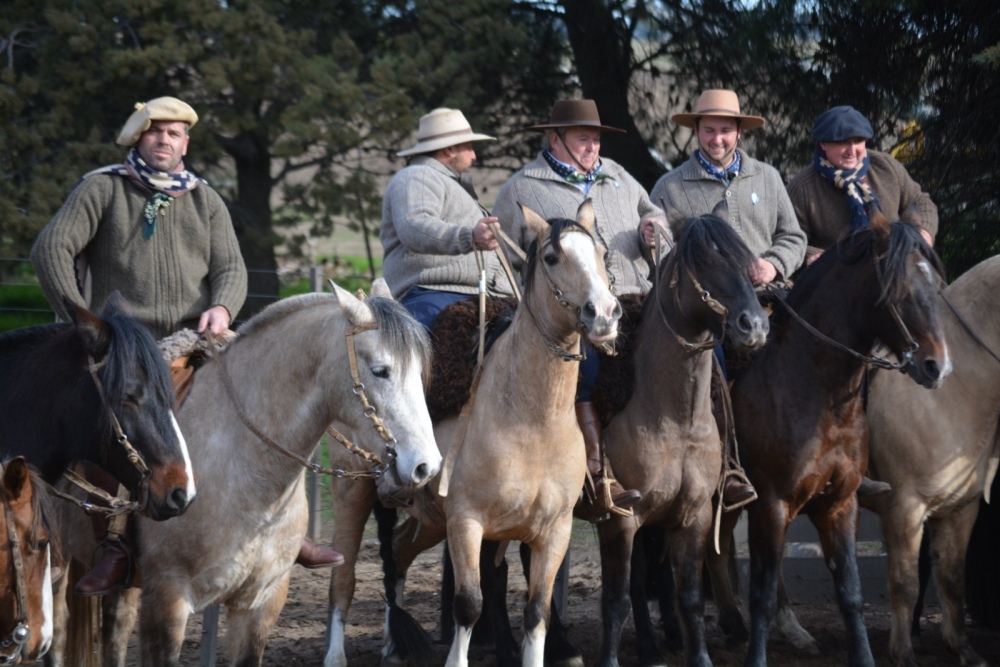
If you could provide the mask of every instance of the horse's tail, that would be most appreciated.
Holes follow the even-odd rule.
[[[384,653],[384,657],[392,655],[394,659],[408,660],[419,667],[430,663],[432,656],[432,639],[413,617],[398,604],[396,599],[398,574],[393,556],[393,534],[397,521],[397,510],[384,507],[381,502],[376,502],[374,507],[379,543],[379,554],[383,563],[383,581],[388,609],[387,618],[387,627],[388,641]]]
[[[68,618],[65,618],[65,641],[64,664],[79,667],[100,667],[103,663],[103,653],[101,623],[101,605],[102,597],[82,597],[73,594],[72,590],[77,581],[87,574],[89,568],[71,556],[67,556],[66,570],[64,576],[68,578],[65,590]]]

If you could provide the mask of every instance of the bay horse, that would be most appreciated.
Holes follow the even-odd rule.
[[[446,538],[455,570],[455,631],[447,663],[465,666],[472,630],[482,610],[479,561],[482,540],[518,540],[530,546],[533,558],[524,617],[523,665],[542,665],[554,577],[569,545],[573,510],[584,482],[586,465],[582,436],[573,411],[583,330],[595,346],[615,339],[621,307],[610,291],[603,260],[605,249],[594,237],[595,220],[589,199],[579,207],[575,221],[564,219],[544,220],[523,206],[525,220],[534,237],[522,275],[525,295],[507,330],[498,337],[484,363],[472,393],[459,416],[442,419],[434,426],[438,444],[447,453],[444,473],[407,510],[418,519],[416,535],[398,534],[392,541],[395,554],[383,545],[383,559],[388,558],[386,584],[391,623],[393,602],[400,599],[407,568],[420,552]],[[353,586],[353,572],[332,596],[326,665],[345,665],[344,626]],[[358,511],[338,514],[337,521],[349,524],[344,539],[333,540],[348,558],[342,570],[355,562],[360,536],[354,528],[365,521],[372,506],[364,489],[355,489]],[[388,645],[383,652],[386,663],[400,662],[399,645]]]
[[[187,447],[174,415],[174,397],[167,367],[150,332],[129,314],[124,300],[117,292],[110,297],[100,317],[81,307],[69,306],[73,322],[36,325],[0,334],[0,456],[24,455],[50,485],[76,460],[89,460],[115,476],[144,508],[144,514],[157,521],[181,515],[195,498],[195,480]]]
[[[879,477],[892,485],[891,493],[872,498],[871,508],[880,514],[888,557],[888,592],[893,615],[889,651],[895,665],[914,667],[917,663],[909,633],[918,596],[917,560],[924,527],[928,529],[934,574],[942,607],[942,635],[962,665],[981,666],[988,664],[970,647],[965,630],[964,592],[966,551],[982,498],[995,502],[989,493],[1000,456],[1000,310],[1000,257],[993,257],[972,268],[944,290],[943,325],[953,360],[953,375],[938,389],[927,393],[895,374],[877,373],[872,383],[868,406],[871,465]]]
[[[226,605],[230,664],[244,667],[261,664],[265,645],[284,603],[291,571],[308,520],[301,460],[308,459],[329,424],[344,423],[375,464],[369,471],[379,495],[400,499],[417,491],[438,472],[441,462],[423,395],[423,378],[429,367],[430,344],[425,330],[395,300],[374,296],[361,300],[335,285],[333,294],[315,293],[283,299],[260,312],[240,327],[238,337],[199,370],[177,417],[191,444],[191,457],[201,483],[202,499],[183,516],[165,524],[140,523],[141,601],[139,631],[142,665],[177,666],[188,616],[213,604]],[[114,634],[121,644],[108,650],[124,660],[128,628]],[[135,620],[122,615],[122,624]]]
[[[21,455],[0,463],[0,479],[3,507],[0,517],[0,533],[6,538],[4,546],[0,547],[0,572],[4,573],[0,587],[0,665],[32,663],[40,659],[49,650],[53,635],[53,572],[58,576],[58,567],[53,567],[49,528],[46,522],[51,515],[44,483]]]
[[[797,514],[806,513],[817,528],[826,561],[833,574],[837,598],[847,631],[848,663],[854,667],[874,665],[865,627],[856,555],[857,490],[868,463],[867,426],[862,401],[862,381],[869,364],[905,369],[912,380],[929,388],[939,385],[952,367],[938,311],[937,293],[942,282],[941,262],[920,236],[915,226],[906,222],[890,223],[877,212],[868,227],[843,239],[805,270],[772,321],[772,337],[732,386],[736,432],[743,462],[760,498],[747,507],[751,561],[750,613],[751,629],[746,665],[765,665],[769,626],[775,614],[777,590],[786,529]],[[869,355],[878,340],[901,360],[897,365]]]
[[[642,525],[664,526],[678,591],[678,607],[683,619],[687,665],[711,665],[705,646],[701,571],[713,517],[712,497],[716,493],[723,468],[722,445],[712,402],[713,348],[725,335],[737,349],[754,350],[766,343],[768,319],[758,300],[748,273],[754,257],[732,228],[715,214],[688,219],[672,210],[669,217],[676,244],[660,265],[655,289],[645,298],[633,357],[634,375],[632,396],[621,411],[612,416],[605,432],[607,455],[623,486],[640,490],[643,496],[632,517],[615,517],[597,524],[601,554],[603,631],[599,665],[617,665],[620,639],[630,607],[630,578],[635,534]],[[658,664],[662,660],[654,643],[637,643],[641,664]],[[632,598],[637,626],[650,625],[644,597]]]

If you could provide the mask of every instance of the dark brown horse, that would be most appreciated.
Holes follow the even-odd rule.
[[[939,318],[937,296],[942,283],[940,262],[910,223],[890,223],[876,214],[870,227],[843,239],[805,271],[772,322],[772,338],[732,387],[737,436],[746,470],[760,497],[748,507],[751,564],[751,635],[746,665],[765,665],[769,626],[776,612],[777,589],[786,530],[797,514],[806,513],[818,529],[826,562],[833,573],[837,598],[847,628],[848,663],[853,666],[874,665],[864,622],[855,541],[858,507],[855,493],[867,468],[868,439],[862,399],[862,383],[869,364],[902,368],[918,383],[935,387],[952,369]],[[868,356],[879,340],[895,354],[900,363]]]

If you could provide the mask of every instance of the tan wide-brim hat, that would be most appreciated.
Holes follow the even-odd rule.
[[[739,120],[742,129],[754,129],[765,125],[765,120],[761,117],[741,114],[738,97],[734,91],[721,89],[703,91],[694,112],[674,114],[672,121],[679,125],[694,129],[698,118],[705,117],[715,117],[734,118]]]
[[[587,99],[581,100],[560,100],[555,102],[550,112],[550,118],[548,123],[536,125],[527,128],[531,131],[543,132],[552,129],[571,127],[592,127],[604,132],[625,132],[625,130],[601,124],[595,100]]]
[[[191,128],[198,122],[198,116],[192,107],[186,103],[174,97],[159,97],[144,103],[140,102],[136,103],[135,110],[126,122],[121,131],[117,140],[117,144],[123,146],[134,146],[144,132],[148,130],[154,120],[186,122]]]
[[[452,146],[475,141],[495,141],[495,137],[474,133],[470,125],[460,110],[445,108],[438,108],[421,117],[419,124],[417,139],[417,144],[411,148],[397,152],[397,156],[403,157],[418,154],[434,152]]]

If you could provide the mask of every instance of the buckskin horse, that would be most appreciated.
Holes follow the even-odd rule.
[[[437,473],[441,463],[423,393],[423,375],[429,368],[430,345],[426,332],[398,303],[383,297],[358,298],[336,286],[334,294],[316,293],[283,299],[251,318],[239,330],[239,336],[198,371],[194,383],[178,413],[179,421],[190,442],[192,460],[198,472],[202,498],[188,513],[169,523],[140,525],[142,590],[139,629],[142,664],[177,666],[189,614],[214,604],[226,605],[230,664],[246,667],[261,664],[266,642],[286,599],[291,569],[308,521],[302,470],[329,423],[343,423],[357,439],[349,446],[363,453],[378,494],[399,499],[415,492]],[[129,633],[127,626],[114,635],[121,644],[107,649],[123,661]],[[125,625],[134,621],[134,612],[119,619]]]
[[[47,652],[52,642],[53,628],[53,571],[49,529],[46,522],[51,515],[44,484],[21,456],[0,463],[0,480],[3,508],[0,518],[0,535],[7,539],[0,549],[0,572],[4,573],[0,587],[0,664],[4,665],[36,662]]]
[[[905,369],[912,380],[929,388],[939,385],[952,368],[940,318],[937,296],[942,281],[940,261],[909,222],[891,223],[876,212],[869,227],[852,234],[827,251],[803,273],[772,321],[771,340],[754,358],[732,388],[736,429],[742,460],[760,498],[748,507],[751,578],[750,598],[751,632],[746,665],[765,665],[769,626],[774,616],[785,532],[797,514],[806,513],[818,530],[824,555],[834,578],[836,594],[847,631],[848,663],[856,667],[874,665],[866,631],[856,556],[857,489],[866,469],[868,457],[867,425],[862,404],[862,381],[869,364]],[[869,355],[878,340],[896,355],[898,363]]]
[[[456,631],[448,658],[448,665],[465,665],[472,629],[482,610],[478,567],[482,539],[518,540],[528,544],[534,556],[524,617],[523,664],[541,666],[554,577],[569,544],[573,508],[584,482],[586,465],[582,436],[575,419],[574,405],[582,329],[597,346],[615,339],[621,307],[610,291],[603,261],[604,248],[595,240],[593,210],[588,200],[578,209],[576,221],[558,219],[547,222],[525,208],[525,220],[535,237],[523,272],[525,296],[507,330],[498,337],[484,363],[469,400],[458,417],[444,418],[434,426],[438,443],[446,452],[447,495],[435,495],[445,482],[436,480],[408,511],[422,521],[415,541],[399,535],[392,542],[396,551],[387,564],[386,593],[391,609],[408,567],[418,553],[447,537],[456,575],[455,612]],[[343,642],[347,608],[341,595],[332,600],[326,665],[346,664]],[[371,508],[360,488],[356,493],[360,502],[350,519],[339,513],[338,522],[363,523]],[[334,540],[339,548],[346,548],[349,566],[358,550],[355,531],[350,542]],[[393,644],[384,651],[388,662],[401,660]]]
[[[70,307],[74,322],[47,324],[22,328],[0,335],[0,456],[23,455],[51,484],[77,459],[92,461],[114,475],[130,492],[135,506],[156,521],[181,515],[195,498],[195,481],[186,444],[173,414],[174,398],[166,365],[148,329],[127,314],[127,306],[117,292],[110,297],[100,318],[81,307]]]

